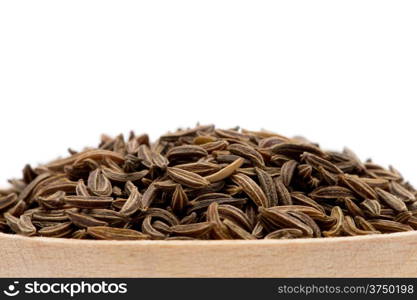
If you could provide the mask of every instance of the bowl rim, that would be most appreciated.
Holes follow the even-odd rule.
[[[417,238],[417,230],[415,231],[401,232],[385,234],[375,234],[356,236],[330,237],[312,238],[287,239],[277,240],[272,239],[268,240],[263,239],[255,240],[170,240],[169,241],[163,240],[90,240],[63,238],[43,237],[30,237],[14,234],[4,233],[0,232],[0,242],[14,241],[29,242],[27,243],[35,242],[45,244],[45,245],[52,244],[75,245],[108,245],[119,246],[126,245],[149,246],[176,246],[180,245],[185,246],[221,246],[244,245],[257,245],[261,244],[268,245],[286,245],[291,244],[295,245],[306,244],[332,244],[336,243],[340,244],[346,242],[368,242],[385,240],[389,241],[395,239],[401,239],[409,237]]]

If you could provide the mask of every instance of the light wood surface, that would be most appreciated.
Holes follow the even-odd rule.
[[[417,231],[392,234],[351,237],[287,240],[231,241],[103,241],[44,238],[30,238],[14,235],[0,234],[0,277],[7,277],[394,277],[417,277]]]

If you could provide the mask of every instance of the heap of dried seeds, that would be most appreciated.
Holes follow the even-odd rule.
[[[199,126],[193,129],[181,130],[161,136],[159,140],[151,144],[146,134],[137,136],[133,132],[126,141],[122,135],[112,138],[104,135],[98,148],[76,152],[70,149],[70,156],[33,168],[28,165],[23,169],[23,179],[11,180],[12,188],[0,191],[0,232],[13,233],[29,236],[124,240],[155,239],[166,240],[183,239],[274,239],[347,236],[399,232],[417,229],[417,211],[416,190],[393,168],[386,169],[369,161],[361,162],[353,152],[347,149],[342,152],[324,151],[318,145],[301,138],[289,138],[266,131],[258,132],[234,129],[224,130],[209,126]]]

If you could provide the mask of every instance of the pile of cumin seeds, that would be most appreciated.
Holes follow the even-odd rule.
[[[417,229],[417,191],[393,168],[386,169],[370,161],[363,162],[349,149],[339,152],[322,150],[318,145],[301,138],[291,138],[265,131],[259,132],[235,129],[218,129],[210,125],[181,130],[163,135],[152,144],[147,134],[136,135],[132,132],[126,140],[121,134],[115,138],[103,136],[98,148],[89,148],[79,152],[69,150],[69,156],[34,168],[28,165],[23,169],[23,178],[10,180],[11,187],[0,191],[0,232],[24,235],[81,239],[123,240],[262,239],[312,238],[391,233]]]

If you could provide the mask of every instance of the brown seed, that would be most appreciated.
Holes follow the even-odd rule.
[[[391,183],[390,181],[389,188],[390,192],[398,197],[405,202],[410,202],[416,201],[416,197],[415,194],[414,194],[405,188],[405,187],[398,183],[394,181],[392,181]]]
[[[385,202],[388,206],[397,211],[402,212],[406,211],[408,210],[406,204],[400,199],[396,196],[379,188],[376,188],[375,190],[381,200]]]
[[[71,181],[67,179],[63,179],[57,181],[53,183],[45,184],[46,185],[41,184],[36,188],[35,188],[32,196],[28,199],[26,201],[30,204],[40,196],[44,196],[52,194],[58,191],[66,192],[66,193],[70,194],[74,194],[75,190],[76,192],[77,183]]]
[[[329,161],[321,157],[314,154],[308,152],[304,152],[301,156],[301,159],[314,168],[322,167],[324,169],[332,173],[338,174],[342,174],[344,172],[341,170],[335,165]]]
[[[87,233],[91,236],[97,239],[102,240],[138,240],[149,239],[150,236],[135,230],[119,228],[115,228],[104,226],[96,226],[87,228]]]
[[[411,226],[397,222],[389,220],[377,219],[375,219],[367,221],[379,231],[384,232],[397,232],[408,231],[412,231],[413,229]]]
[[[152,184],[148,186],[148,187],[141,198],[140,203],[140,208],[144,210],[145,210],[152,205],[157,196],[158,190],[156,187],[155,182],[152,183]]]
[[[279,138],[283,141],[285,141],[289,140],[288,138],[279,134],[278,134],[275,132],[264,129],[263,129],[259,131],[254,131],[242,128],[242,133],[251,136],[256,136],[260,138],[264,138],[273,137]]]
[[[149,206],[145,207],[143,202],[142,199],[143,198],[141,194],[138,190],[136,186],[131,189],[129,197],[124,204],[120,210],[119,213],[124,216],[130,216],[136,213],[138,210],[143,209],[147,209],[148,207]]]
[[[215,153],[215,156],[214,154],[217,163],[222,164],[230,164],[236,161],[237,159],[241,158],[243,158],[237,155],[231,154],[228,152],[223,154]],[[249,160],[245,159],[244,160],[243,164],[251,164]]]
[[[34,168],[26,164],[21,178],[9,180],[11,187],[0,190],[0,232],[37,236],[84,239],[157,239],[162,240],[295,238],[347,236],[417,230],[417,191],[394,167],[385,168],[369,160],[363,162],[350,150],[326,151],[303,137],[288,138],[269,131],[250,131],[237,127],[225,130],[217,129],[212,125],[199,125],[193,128],[181,129],[162,136],[153,143],[146,134],[136,135],[132,130],[126,140],[122,134],[115,137],[103,135],[99,146],[79,151],[69,150],[69,156]]]
[[[63,207],[65,203],[64,202],[65,192],[61,191],[58,191],[50,195],[43,197],[41,196],[37,197],[37,202],[42,206],[47,209],[58,209]]]
[[[218,206],[218,212],[220,216],[224,219],[229,219],[243,228],[248,231],[252,230],[251,220],[249,218],[242,210],[232,205],[227,204],[223,204]]]
[[[244,192],[252,199],[254,203],[258,206],[268,207],[269,206],[269,202],[266,196],[260,187],[249,177],[243,174],[239,174],[232,175],[232,180],[243,189]]]
[[[166,156],[169,160],[173,160],[176,159],[181,158],[198,157],[203,157],[209,154],[207,152],[204,148],[196,145],[182,145],[184,146],[179,146],[171,148],[168,152]]]
[[[241,227],[237,225],[233,222],[228,219],[223,220],[223,224],[227,226],[227,227],[231,233],[231,235],[238,239],[251,240],[257,239],[253,236],[253,235],[245,230]]]
[[[97,161],[102,161],[106,158],[107,158],[114,161],[118,163],[123,163],[124,159],[123,156],[118,153],[106,150],[88,150],[78,156],[77,159],[74,163],[74,165],[80,164],[83,161],[87,159],[91,159]]]
[[[218,209],[219,206],[217,202],[212,202],[209,206],[207,210],[207,222],[213,223],[212,234],[215,239],[232,239],[232,237],[230,236],[228,227],[221,221]]]
[[[55,210],[53,211],[46,211],[48,212],[41,211],[33,212],[32,217],[33,220],[36,220],[48,222],[60,222],[64,221],[65,222],[69,220],[69,219],[64,210]]]
[[[310,179],[312,175],[313,170],[312,166],[305,164],[299,164],[297,167],[298,172],[301,177],[305,179]]]
[[[410,203],[407,205],[409,210],[412,211],[417,211],[417,201]]]
[[[192,198],[208,193],[212,193],[221,191],[224,187],[225,186],[225,182],[223,181],[218,181],[220,182],[213,183],[205,187],[195,188],[196,189],[190,188],[188,188],[184,189],[187,194],[190,197],[188,198]]]
[[[402,177],[399,175],[388,170],[380,169],[375,169],[371,171],[367,171],[368,174],[372,176],[378,177],[392,181],[395,181],[402,180]]]
[[[187,210],[187,214],[194,212],[203,210],[208,207],[211,203],[215,202],[219,204],[227,204],[239,206],[246,204],[247,200],[246,198],[235,198],[228,196],[229,197],[217,198],[202,200],[194,200],[189,203],[189,209]]]
[[[269,148],[277,144],[283,143],[284,142],[288,142],[289,140],[288,138],[281,136],[268,136],[270,137],[266,137],[259,141],[259,147],[264,148]]]
[[[373,188],[378,187],[382,188],[383,189],[388,189],[389,183],[389,181],[385,179],[379,178],[375,178],[359,177],[361,181],[362,181],[366,183]]]
[[[227,141],[223,140],[218,140],[220,141],[216,141],[200,145],[203,149],[204,149],[209,153],[214,152],[212,151],[222,150],[226,149],[229,144]]]
[[[194,128],[190,129],[183,130],[179,130],[173,133],[169,133],[164,135],[159,138],[163,141],[174,141],[181,137],[186,136],[191,136],[197,133],[198,132],[212,131],[215,127],[212,125],[205,125],[203,126],[199,125]]]
[[[402,223],[408,223],[409,219],[413,217],[413,213],[409,211],[404,212],[400,213],[394,218],[394,221]]]
[[[51,177],[51,174],[49,173],[44,173],[40,175],[39,175],[29,184],[19,193],[18,200],[20,200],[25,201],[32,193],[38,185],[40,185],[41,182]]]
[[[28,184],[37,177],[38,174],[33,169],[29,164],[26,164],[22,172],[23,174],[23,181],[27,184]]]
[[[205,177],[206,180],[212,183],[225,179],[232,175],[236,170],[240,168],[244,161],[244,159],[243,158],[239,158],[227,166],[215,173]]]
[[[151,157],[153,162],[155,166],[163,170],[165,170],[169,163],[169,159],[159,153],[152,151],[151,153]]]
[[[11,208],[7,211],[7,212],[14,216],[18,217],[18,216],[22,215],[27,208],[28,206],[24,200],[20,200]]]
[[[296,169],[298,165],[298,162],[294,160],[288,160],[282,165],[280,174],[282,179],[283,184],[287,187],[290,186],[290,185]]]
[[[39,235],[47,237],[61,237],[66,236],[70,233],[72,232],[72,227],[70,222],[65,222],[67,223],[61,223],[43,228],[38,231]]]
[[[104,221],[98,220],[90,216],[68,210],[67,209],[66,213],[73,224],[77,226],[77,227],[84,228],[96,226],[106,226],[109,224],[108,223]]]
[[[300,211],[289,211],[288,214],[289,215],[299,220],[305,224],[313,230],[313,237],[321,237],[321,230],[317,223],[308,215]]]
[[[274,206],[278,205],[279,199],[278,201],[278,196],[276,187],[273,179],[272,176],[265,171],[261,169],[256,167],[255,170],[261,187],[263,191],[268,199],[268,207]]]
[[[175,182],[169,179],[168,180],[158,181],[154,181],[153,184],[155,189],[158,190],[167,191],[171,191],[175,189],[177,185]]]
[[[364,212],[360,209],[356,203],[349,198],[344,198],[343,200],[345,203],[345,205],[348,210],[352,216],[360,216],[364,217],[365,216]]]
[[[210,183],[208,180],[198,174],[183,170],[178,168],[172,167],[171,167],[167,169],[167,173],[168,175],[172,180],[176,182],[192,188],[207,187]]]
[[[148,145],[143,144],[139,146],[137,155],[139,160],[144,166],[148,168],[152,168],[154,165],[153,159],[152,156],[152,152]]]
[[[28,215],[21,215],[20,218],[16,218],[16,217],[8,213],[4,213],[4,217],[9,227],[16,233],[27,236],[31,236],[36,234],[36,229],[34,225],[32,224],[31,217]]]
[[[275,179],[275,185],[278,197],[278,204],[281,205],[291,205],[292,203],[292,199],[290,194],[288,190],[284,184],[281,177]]]
[[[284,143],[280,143],[273,146],[271,148],[272,153],[277,154],[285,155],[297,159],[305,152],[311,153],[316,155],[320,157],[327,157],[327,155],[317,147],[313,145],[304,143],[299,143],[288,142]]]
[[[18,196],[14,193],[10,193],[9,195],[2,197],[0,197],[0,211],[4,210],[11,207],[12,206],[16,204],[18,200]]]
[[[252,235],[259,239],[261,239],[264,235],[264,229],[262,224],[260,221],[256,223],[252,231]]]
[[[338,179],[337,175],[328,171],[321,166],[320,165],[317,169],[317,171],[320,175],[323,181],[324,181],[329,185],[335,185],[338,183]]]
[[[159,208],[149,208],[146,212],[147,217],[148,215],[154,217],[155,219],[159,219],[163,221],[171,226],[179,225],[180,223],[177,217],[172,213],[167,210]]]
[[[272,162],[275,165],[280,167],[285,163],[290,160],[291,160],[291,158],[287,156],[278,154],[275,154],[270,157],[271,164]]]
[[[30,236],[35,235],[36,233],[36,228],[32,223],[31,216],[29,215],[21,215],[19,219],[18,225],[19,229],[19,233],[23,235]]]
[[[303,237],[303,233],[301,230],[293,228],[287,228],[285,229],[281,229],[274,231],[270,233],[265,236],[265,239],[291,239]]]
[[[357,227],[354,221],[351,216],[345,216],[344,219],[342,227],[345,234],[352,236],[361,235],[374,234],[379,233],[376,231],[368,231],[362,230],[358,228]]]
[[[323,212],[312,207],[300,205],[285,205],[281,206],[276,206],[269,209],[274,210],[282,212],[289,212],[293,211],[297,212],[301,212],[309,216],[314,220],[321,223],[332,226],[336,221],[335,217],[330,217],[328,216]]]
[[[259,210],[261,217],[261,221],[265,221],[273,226],[277,229],[282,228],[295,228],[301,230],[307,236],[313,237],[313,229],[304,223],[285,212],[283,212],[269,208],[262,208],[262,206]]]
[[[321,180],[313,176],[313,168],[309,165],[305,164],[301,164],[297,166],[298,174],[301,178],[302,178],[306,185],[307,186],[310,188],[314,188],[318,187],[321,181]]]
[[[110,209],[90,209],[88,212],[90,217],[92,217],[98,220],[100,220],[110,224],[124,224],[127,219],[118,212]]]
[[[155,240],[161,239],[165,239],[166,235],[155,228],[154,227],[151,222],[152,218],[153,217],[148,215],[143,221],[141,228],[143,233],[148,235],[153,239],[157,239]]]
[[[377,200],[367,199],[360,203],[360,205],[363,209],[365,213],[372,217],[377,217],[381,215],[381,207],[380,203]]]
[[[367,231],[370,231],[376,233],[374,234],[379,234],[382,232],[377,231],[374,226],[370,224],[367,220],[362,217],[358,216],[357,215],[354,219],[356,224],[358,225],[360,229]]]
[[[265,166],[265,164],[262,155],[253,148],[247,145],[241,144],[230,144],[227,149],[232,153],[239,156],[243,157],[253,162],[254,165],[261,168]]]
[[[105,208],[110,207],[111,203],[112,203],[113,199],[112,197],[88,196],[65,196],[64,198],[64,202],[73,207],[82,208]]]
[[[146,176],[149,172],[148,170],[143,170],[139,172],[126,173],[121,171],[116,171],[109,168],[104,167],[102,170],[103,175],[107,178],[111,180],[111,181],[122,182],[133,181],[131,182],[137,181],[141,179]]]
[[[352,192],[348,189],[343,187],[337,186],[330,186],[326,187],[320,187],[316,189],[311,193],[309,195],[311,198],[316,199],[333,199],[349,197],[350,198],[354,198],[354,196]]]
[[[344,216],[343,212],[339,206],[334,206],[331,212],[331,217],[332,217],[336,220],[336,224],[331,227],[330,230],[322,232],[323,236],[328,237],[332,237],[340,235],[341,231],[343,230]]]
[[[83,179],[80,179],[77,184],[76,188],[76,192],[77,196],[91,196],[90,192],[89,192],[88,188],[85,184]]]
[[[344,175],[339,175],[339,179],[341,183],[349,188],[356,193],[356,194],[365,199],[377,199],[378,197],[376,192],[365,182],[364,182],[359,178],[358,177],[346,174],[342,174]]]
[[[13,231],[16,233],[20,233],[19,222],[19,218],[18,218],[14,216],[9,213],[5,213],[3,216],[8,225],[11,229]]]
[[[81,229],[79,230],[78,230],[72,233],[71,238],[76,239],[84,239],[88,237],[87,231],[85,229]]]
[[[171,233],[174,234],[192,237],[200,237],[210,232],[212,228],[212,224],[208,222],[200,222],[202,223],[197,223],[182,225],[175,225],[171,227]]]
[[[181,185],[177,185],[174,192],[172,196],[171,205],[172,209],[177,213],[181,213],[189,203],[188,198]]]
[[[107,177],[102,173],[101,169],[97,169],[90,173],[88,180],[88,187],[89,189],[94,195],[99,196],[110,196],[112,192],[112,187],[111,183]]]
[[[196,212],[192,212],[191,214],[187,215],[180,220],[180,224],[182,225],[187,224],[191,224],[197,222],[198,218],[198,216]]]
[[[216,129],[215,132],[219,137],[235,139],[243,141],[249,141],[249,136],[245,134],[239,133],[238,131],[234,130],[228,130]]]
[[[200,162],[196,162],[190,163],[177,165],[174,167],[184,170],[198,174],[203,176],[215,173],[221,169],[220,165],[208,162],[198,161]],[[207,176],[206,179],[208,179]]]
[[[170,236],[172,237],[168,237],[164,240],[175,240],[190,241],[197,240],[196,238],[184,236]]]
[[[216,138],[212,136],[208,136],[204,135],[202,136],[198,136],[194,138],[193,143],[193,144],[197,145],[201,145],[213,142],[217,141],[216,140]]]
[[[240,186],[236,185],[228,185],[226,188],[226,192],[232,196],[233,196],[242,192],[243,190]]]
[[[163,222],[159,220],[157,220],[153,222],[152,225],[154,229],[166,235],[169,234],[170,230],[170,226]]]

